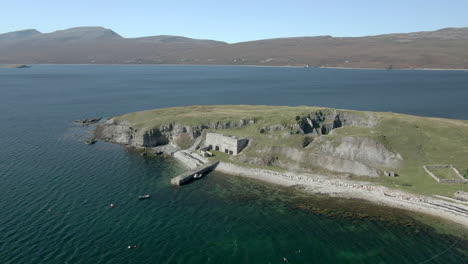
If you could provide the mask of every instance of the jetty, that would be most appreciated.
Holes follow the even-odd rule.
[[[216,167],[219,163],[219,161],[215,161],[217,162],[214,162],[202,165],[192,170],[186,172],[171,179],[171,184],[179,186],[187,183],[195,179],[195,175],[203,175],[210,172],[216,168]]]

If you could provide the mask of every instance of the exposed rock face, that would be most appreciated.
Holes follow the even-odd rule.
[[[373,127],[377,124],[377,120],[373,113],[367,112],[360,114],[353,113],[336,110],[330,111],[320,111],[312,112],[305,116],[300,118],[299,126],[302,132],[302,133],[306,134],[325,135],[330,133],[333,129],[343,127]]]
[[[343,159],[358,161],[365,164],[377,167],[394,168],[398,168],[403,159],[400,154],[392,152],[386,149],[384,145],[368,137],[362,137],[347,136],[343,137],[337,137],[333,138],[323,137],[319,137],[308,146],[313,149],[315,153],[322,155],[331,156]]]
[[[105,123],[98,126],[95,132],[97,138],[107,141],[137,147],[154,147],[169,144],[169,143],[182,148],[189,148],[195,141],[195,139],[201,136],[204,129],[224,129],[241,127],[256,122],[253,120],[241,120],[238,122],[219,122],[195,125],[193,126],[178,124],[168,124],[162,125],[158,128],[148,129],[140,129],[131,127],[127,121],[118,121],[114,119],[110,119]]]
[[[314,154],[313,157],[312,162],[315,166],[324,168],[328,170],[337,172],[342,173],[349,173],[360,176],[377,177],[380,175],[377,169],[355,160],[348,159],[344,159],[333,156],[326,156]]]
[[[331,109],[318,110],[320,111],[311,112],[303,116],[296,116],[297,123],[289,125],[281,124],[275,124],[266,126],[260,129],[260,133],[272,132],[288,130],[293,134],[309,134],[313,136],[317,136],[330,134],[334,129],[344,127],[362,127],[371,128],[377,125],[377,119],[373,113],[369,112],[354,113]]]
[[[356,160],[342,158],[338,156],[334,156],[333,153],[327,154],[319,154],[294,148],[280,147],[268,147],[255,151],[261,155],[254,157],[249,157],[242,155],[241,161],[252,164],[264,166],[267,165],[273,165],[287,169],[296,168],[300,170],[303,168],[307,170],[313,167],[318,167],[340,173],[351,173],[355,175],[375,177],[379,176],[378,170],[368,165]]]
[[[255,157],[249,157],[245,155],[240,156],[241,161],[257,165],[272,165],[289,169],[293,168],[302,169],[316,167],[339,173],[350,173],[355,175],[376,177],[380,175],[378,168],[398,168],[403,160],[400,154],[389,151],[383,144],[369,137],[341,136],[324,136],[332,133],[334,129],[348,127],[360,127],[371,128],[377,126],[377,119],[373,113],[367,112],[356,113],[330,109],[324,109],[296,117],[297,123],[291,126],[277,124],[268,126],[261,129],[260,133],[274,132],[284,130],[290,130],[294,134],[303,134],[310,135],[305,138],[302,145],[304,149],[291,148],[275,146],[271,147],[257,147]]]

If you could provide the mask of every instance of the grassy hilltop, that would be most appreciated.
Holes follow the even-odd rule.
[[[350,173],[352,179],[367,180],[390,187],[422,194],[439,194],[451,197],[455,191],[462,190],[466,184],[456,184],[438,183],[425,173],[422,166],[436,164],[452,164],[464,173],[468,167],[468,121],[423,117],[392,113],[355,111],[303,106],[295,107],[275,106],[227,105],[218,106],[195,106],[160,109],[131,113],[113,118],[118,123],[126,123],[129,127],[142,131],[150,131],[169,124],[175,124],[194,127],[202,124],[225,123],[237,123],[241,120],[248,120],[252,122],[242,126],[233,126],[217,131],[222,134],[241,136],[251,139],[249,146],[238,156],[228,156],[222,153],[215,153],[215,159],[227,159],[231,162],[248,166],[265,167],[278,170],[301,170],[321,173],[336,177],[350,176],[346,173],[332,170],[320,164],[325,156],[334,164],[350,160],[352,165],[360,164],[379,171],[379,177],[364,177]],[[327,124],[334,124],[335,128],[328,131],[320,131],[321,127],[307,129],[305,121],[308,117],[321,120],[319,125],[325,128]],[[398,178],[384,176],[381,172],[389,168],[399,174]],[[446,172],[440,172],[441,178],[451,178]],[[202,131],[217,130],[208,128]]]

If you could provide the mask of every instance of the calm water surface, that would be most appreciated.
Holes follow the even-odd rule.
[[[429,227],[415,221],[410,214],[365,204],[357,201],[330,201],[323,198],[309,198],[294,194],[289,190],[216,173],[182,188],[169,186],[169,179],[183,170],[172,159],[141,157],[118,146],[104,143],[88,146],[82,142],[88,132],[70,123],[75,119],[122,114],[132,111],[164,107],[200,104],[239,104],[310,105],[363,110],[388,111],[428,116],[468,119],[468,72],[446,71],[396,71],[203,66],[63,66],[39,65],[29,69],[0,69],[0,230],[0,263],[283,263],[285,257],[292,263],[465,263],[468,258],[467,241],[438,233]],[[151,193],[151,200],[137,201],[136,196]],[[138,249],[128,250],[127,245],[139,244]],[[373,212],[369,218],[362,206]],[[331,214],[344,208],[343,214]],[[114,209],[109,208],[110,203],[117,204]]]

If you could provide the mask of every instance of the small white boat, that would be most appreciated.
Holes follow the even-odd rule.
[[[139,199],[146,199],[150,198],[150,195],[148,194],[144,194],[146,195],[138,196]]]
[[[200,173],[201,174],[196,174],[192,177],[195,179],[198,179],[202,177],[204,175]]]

